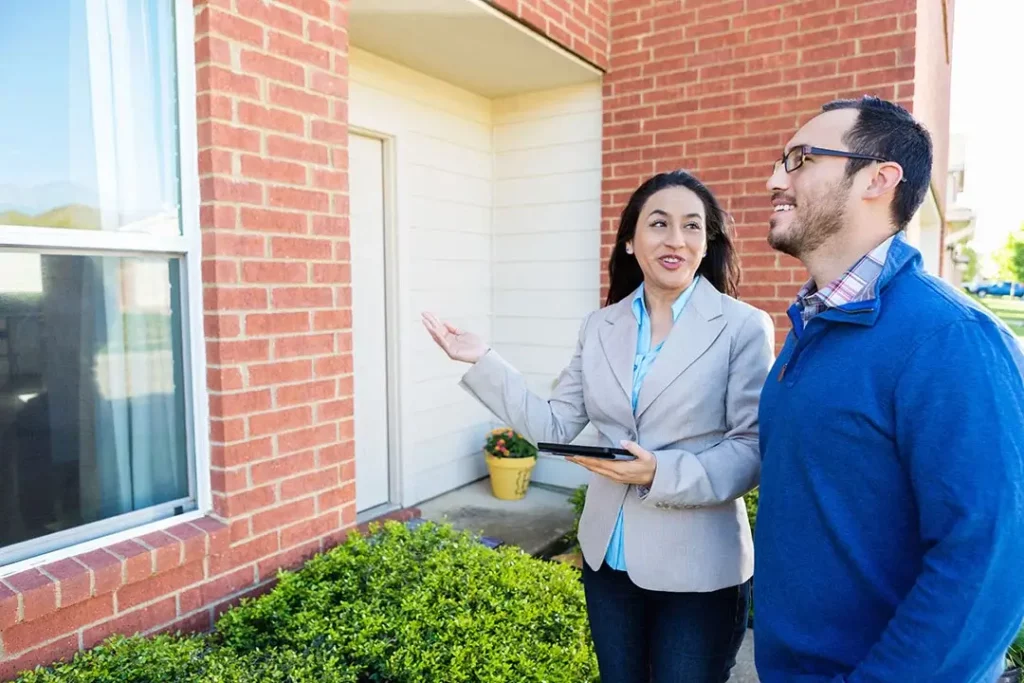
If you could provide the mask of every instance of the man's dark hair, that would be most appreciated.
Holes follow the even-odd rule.
[[[859,112],[856,122],[843,138],[850,151],[882,158],[899,164],[903,170],[903,181],[897,185],[891,207],[892,217],[899,230],[904,230],[924,199],[930,183],[933,160],[933,149],[930,133],[902,106],[876,97],[866,95],[858,99],[842,99],[829,102],[821,108],[825,112],[843,109],[855,109]],[[867,160],[851,159],[847,163],[846,171],[848,178],[871,163]]]

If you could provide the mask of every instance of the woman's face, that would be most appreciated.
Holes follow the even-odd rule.
[[[626,243],[627,251],[632,251],[644,275],[645,288],[671,292],[681,292],[690,285],[705,254],[707,245],[705,205],[694,192],[684,187],[678,186],[663,189],[650,196],[642,207],[633,239]]]

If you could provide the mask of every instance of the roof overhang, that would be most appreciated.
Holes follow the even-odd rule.
[[[960,227],[946,234],[946,242],[947,246],[952,246],[969,240],[973,238],[975,234],[975,227],[973,223]]]
[[[601,81],[602,72],[579,57],[509,17],[482,0],[351,0],[349,7],[349,35],[351,44],[359,48],[482,96],[493,98]]]

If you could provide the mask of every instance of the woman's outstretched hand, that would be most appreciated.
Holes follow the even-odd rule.
[[[451,359],[468,363],[475,363],[486,354],[489,349],[482,339],[473,333],[459,329],[447,322],[443,322],[431,313],[423,312],[422,319],[424,326],[437,344]]]

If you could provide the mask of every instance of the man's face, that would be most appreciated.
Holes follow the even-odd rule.
[[[772,248],[798,258],[819,249],[828,239],[842,230],[845,223],[846,211],[852,180],[845,173],[846,159],[839,157],[807,155],[799,168],[789,173],[780,161],[767,182],[774,210],[769,220],[768,242]],[[858,112],[854,109],[843,109],[823,113],[808,122],[786,144],[783,153],[802,145],[848,151],[842,137],[856,122]]]

